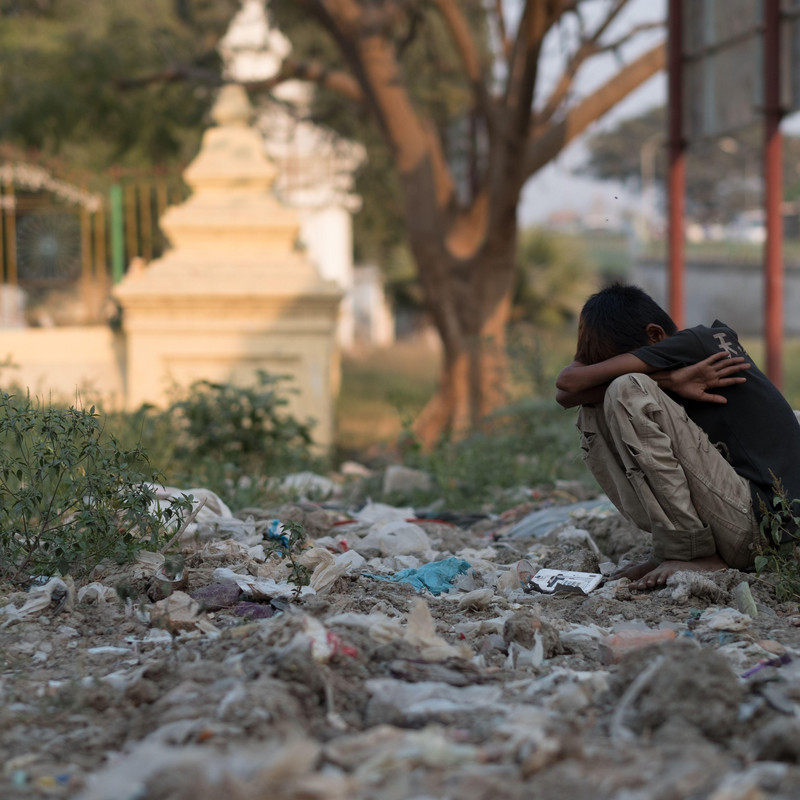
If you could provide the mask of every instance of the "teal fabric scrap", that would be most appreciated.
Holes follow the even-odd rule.
[[[454,557],[425,564],[418,568],[411,568],[400,571],[391,576],[384,576],[365,572],[361,575],[384,581],[400,583],[409,583],[418,591],[426,589],[436,596],[450,590],[453,582],[458,575],[466,573],[472,566],[468,562]]]

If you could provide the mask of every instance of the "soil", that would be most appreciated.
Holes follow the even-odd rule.
[[[516,579],[516,562],[524,557],[535,567],[592,571],[647,552],[647,539],[614,514],[580,516],[537,539],[507,538],[513,515],[492,519],[419,522],[432,546],[416,563],[457,556],[473,566],[440,595],[362,574],[393,574],[408,564],[385,554],[336,579],[326,592],[268,599],[219,581],[218,567],[253,577],[287,580],[287,564],[260,560],[248,544],[201,539],[183,542],[186,570],[174,586],[156,577],[152,566],[101,568],[87,580],[65,585],[44,607],[21,617],[16,613],[33,594],[0,586],[0,798],[72,798],[84,800],[256,800],[262,798],[509,798],[574,800],[705,798],[720,800],[797,797],[800,792],[800,608],[778,601],[767,579],[736,571],[675,575],[666,588],[633,592],[626,581],[607,582],[591,594],[526,593]],[[301,520],[336,558],[342,537],[358,552],[359,531],[342,524],[341,512],[308,506],[279,508],[281,518]],[[745,583],[758,609],[755,617],[740,613],[734,590]]]

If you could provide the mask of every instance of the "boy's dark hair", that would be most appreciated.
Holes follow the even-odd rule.
[[[616,283],[589,297],[582,309],[579,320],[578,341],[575,360],[585,364],[594,364],[620,354],[630,352],[649,343],[646,330],[647,325],[653,323],[661,326],[668,336],[676,332],[677,326],[665,311],[646,293],[638,287]]]

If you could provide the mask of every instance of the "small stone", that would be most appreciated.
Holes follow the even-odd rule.
[[[275,609],[269,604],[264,604],[252,602],[239,602],[233,608],[233,613],[237,616],[250,620],[254,620],[271,618],[275,613]]]
[[[225,608],[229,608],[235,605],[241,596],[242,592],[239,586],[235,584],[212,583],[192,591],[188,595],[198,602],[205,611],[216,611]]]
[[[151,613],[151,619],[153,623],[173,632],[181,630],[189,630],[194,629],[197,618],[201,611],[200,604],[185,593],[178,591],[153,605]]]

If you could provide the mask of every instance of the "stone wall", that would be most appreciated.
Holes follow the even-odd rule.
[[[29,388],[32,394],[42,398],[75,403],[77,397],[87,406],[101,402],[111,407],[123,408],[125,399],[125,352],[123,336],[106,326],[42,328],[7,328],[0,330],[0,359],[10,361],[14,366],[0,370],[0,387],[7,392],[12,385]]]

